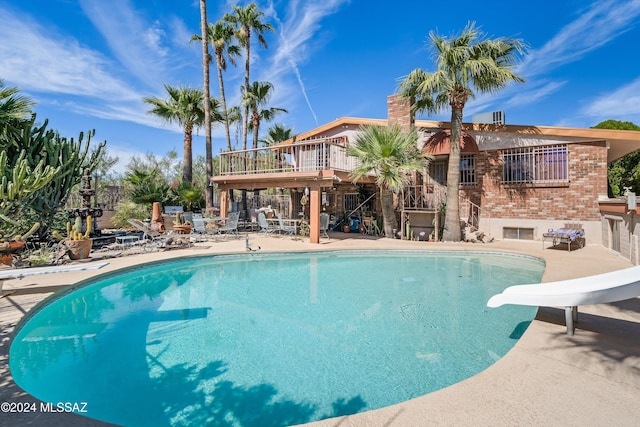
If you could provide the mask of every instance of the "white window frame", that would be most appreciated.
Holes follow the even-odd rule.
[[[568,144],[555,145],[519,148],[503,150],[502,154],[503,166],[502,180],[504,184],[565,184],[569,182],[568,175]]]

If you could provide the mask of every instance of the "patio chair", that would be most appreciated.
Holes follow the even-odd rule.
[[[271,225],[267,220],[265,215],[263,211],[258,213],[257,221],[260,228],[260,233],[265,235],[269,235],[276,231],[276,228]]]
[[[289,225],[284,223],[286,222],[282,219],[282,215],[278,212],[277,216],[279,227],[277,231],[281,233],[289,235],[295,235],[297,230],[295,225]]]
[[[148,241],[150,247],[145,246],[145,250],[155,248],[161,248],[165,246],[167,240],[167,236],[161,232],[153,229],[142,221],[137,219],[129,219],[128,222],[132,226],[139,231],[143,233],[142,239]]]
[[[321,214],[320,212],[320,234],[321,238],[323,236],[327,238],[330,238],[328,234],[329,225],[330,219],[330,215],[326,213],[322,212]]]
[[[196,217],[194,213],[194,217],[192,219],[193,227],[192,232],[190,236],[194,237],[196,242],[201,242],[207,240],[208,234],[205,224],[205,222],[202,216]]]
[[[231,212],[228,217],[226,224],[222,227],[218,227],[216,231],[220,235],[224,234],[227,237],[232,234],[239,238],[238,232],[239,212]]]

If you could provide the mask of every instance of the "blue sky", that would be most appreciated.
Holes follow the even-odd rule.
[[[257,1],[275,31],[267,34],[268,50],[253,46],[252,80],[272,82],[275,90],[270,105],[290,111],[274,121],[292,127],[298,134],[343,116],[386,118],[386,97],[396,91],[399,79],[418,67],[431,71],[434,65],[426,40],[431,29],[448,36],[458,34],[469,21],[475,21],[489,37],[516,37],[531,47],[517,68],[528,82],[510,87],[497,95],[482,95],[466,104],[464,120],[477,113],[504,109],[508,124],[521,124],[590,127],[606,119],[628,120],[640,125],[640,69],[637,56],[640,34],[640,0],[535,0],[528,2],[495,0],[489,3],[463,0],[456,2],[400,0],[390,1],[362,0],[284,1]],[[150,152],[161,156],[174,149],[182,156],[182,134],[180,128],[164,124],[148,113],[143,96],[165,96],[163,84],[202,86],[201,45],[188,43],[192,34],[199,32],[199,0],[0,0],[0,78],[9,86],[16,86],[37,102],[36,111],[40,119],[49,118],[50,126],[69,138],[89,129],[96,129],[96,140],[106,140],[108,151],[125,163],[132,155]],[[237,105],[244,76],[244,59],[224,74],[230,105]],[[236,2],[208,0],[208,20],[217,21]],[[214,150],[216,154],[225,145],[222,126],[214,128]],[[194,153],[204,154],[204,131],[200,130],[194,140]],[[212,67],[212,94],[218,96],[216,74]],[[449,111],[439,115],[421,118],[449,120]]]

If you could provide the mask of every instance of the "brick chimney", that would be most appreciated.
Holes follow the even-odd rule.
[[[389,95],[387,99],[388,111],[388,124],[397,123],[403,131],[410,131],[414,126],[414,116],[411,110],[412,100],[409,98],[403,97],[399,94]]]

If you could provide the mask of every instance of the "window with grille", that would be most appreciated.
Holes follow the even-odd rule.
[[[358,200],[358,193],[346,193],[345,195],[344,193],[343,206],[343,210],[349,213],[355,210],[358,206],[359,205]]]
[[[507,150],[503,151],[503,183],[508,184],[539,183],[547,183],[551,184],[568,182],[568,152],[567,145],[522,148]]]
[[[463,154],[460,161],[460,185],[471,185],[476,184],[476,159],[475,155]],[[432,183],[443,185],[446,185],[447,181],[448,160],[437,160],[430,163],[430,175]]]

